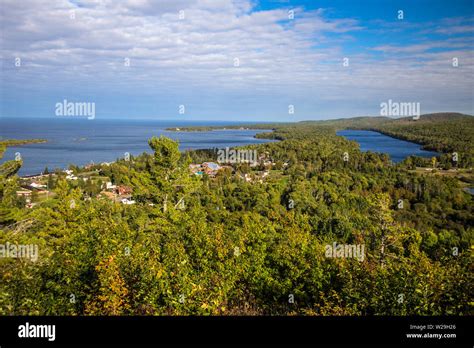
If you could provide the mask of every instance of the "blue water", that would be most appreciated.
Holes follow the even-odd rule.
[[[123,158],[125,152],[135,155],[151,151],[146,141],[153,136],[163,135],[180,142],[180,150],[210,148],[220,148],[269,142],[271,140],[257,139],[253,136],[264,130],[220,130],[201,132],[182,132],[166,131],[165,128],[172,127],[201,126],[218,126],[235,125],[237,122],[197,121],[131,120],[89,120],[85,118],[22,119],[0,118],[0,138],[5,139],[30,139],[37,138],[46,139],[48,143],[31,144],[15,147],[8,147],[1,162],[14,159],[16,152],[20,152],[24,163],[18,174],[27,175],[41,173],[46,166],[50,170],[57,168],[66,169],[69,164],[84,165],[92,162],[97,163],[114,161],[118,158]]]
[[[387,153],[393,162],[397,163],[412,155],[423,157],[431,157],[439,155],[435,152],[422,150],[420,145],[391,137],[385,135],[374,131],[356,130],[342,130],[337,132],[337,135],[343,136],[352,141],[355,141],[359,143],[361,151],[367,151],[383,153]]]

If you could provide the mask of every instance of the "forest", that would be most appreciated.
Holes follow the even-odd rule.
[[[258,135],[280,141],[243,147],[257,151],[263,158],[258,164],[235,163],[214,175],[196,175],[190,172],[190,164],[217,160],[214,149],[180,152],[176,141],[163,137],[154,137],[148,140],[150,152],[92,168],[115,184],[130,187],[135,204],[120,204],[101,195],[103,182],[83,184],[67,180],[59,174],[49,178],[55,194],[31,208],[26,208],[24,198],[17,195],[21,181],[17,174],[22,161],[7,161],[0,166],[0,245],[38,245],[39,255],[36,261],[20,258],[0,258],[0,315],[424,315],[472,315],[474,311],[472,258],[474,237],[472,196],[466,191],[456,172],[472,178],[474,122],[472,115],[423,115],[419,121],[362,118],[321,122],[313,121],[259,126],[274,131]],[[359,145],[335,134],[338,129],[370,129],[419,143],[443,153],[436,160],[411,157],[395,165],[386,154],[359,151]],[[364,257],[327,257],[327,245],[363,245]],[[431,167],[431,171],[418,172],[417,167]],[[438,175],[442,170],[455,175]],[[73,167],[76,173],[83,168]]]

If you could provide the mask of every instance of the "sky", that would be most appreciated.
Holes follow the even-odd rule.
[[[0,117],[56,117],[56,103],[95,103],[95,118],[250,121],[272,121],[276,122],[327,119],[381,114],[381,102],[419,103],[422,114],[449,111],[474,114],[474,0],[408,0],[404,1],[376,0],[287,1],[281,0],[100,0],[0,0]]]

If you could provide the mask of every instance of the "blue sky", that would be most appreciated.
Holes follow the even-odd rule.
[[[3,32],[0,38],[1,62],[0,109],[2,117],[55,117],[55,104],[62,101],[95,103],[96,118],[143,118],[191,120],[294,121],[380,114],[380,104],[389,101],[420,103],[422,113],[449,111],[474,113],[473,1],[374,0],[316,1],[179,0],[169,1],[134,0],[113,1],[74,0],[32,1],[1,0],[0,17]],[[178,112],[184,106],[184,115]]]

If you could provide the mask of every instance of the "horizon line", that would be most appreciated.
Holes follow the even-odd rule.
[[[126,120],[137,121],[165,121],[176,122],[174,121],[183,122],[235,122],[240,124],[251,123],[294,123],[316,121],[334,121],[347,119],[364,118],[384,118],[396,120],[397,119],[409,118],[411,116],[393,117],[378,115],[357,115],[355,116],[342,116],[334,118],[305,119],[299,120],[283,120],[275,121],[265,120],[253,121],[213,119],[171,119],[161,118],[145,117],[141,116],[137,117],[113,117],[97,118],[93,120],[101,120],[122,121]],[[61,119],[73,119],[89,121],[92,121],[86,118],[88,117],[76,116],[67,117],[61,116],[0,116],[0,119],[50,119],[54,118]],[[473,117],[474,115],[456,111],[441,111],[437,112],[433,112],[421,114],[420,117],[428,115],[445,114],[456,114]]]

